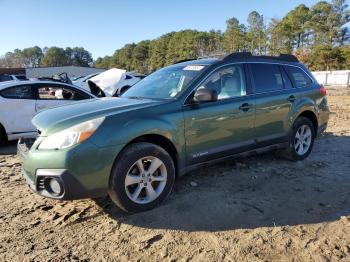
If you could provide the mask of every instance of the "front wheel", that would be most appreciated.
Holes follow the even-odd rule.
[[[313,124],[308,118],[303,117],[299,117],[295,122],[293,126],[292,135],[291,135],[288,147],[285,151],[285,156],[289,159],[295,161],[303,160],[311,153],[314,141],[315,136],[315,132]]]
[[[133,213],[145,211],[153,208],[159,205],[171,193],[175,178],[175,170],[172,158],[164,149],[154,144],[143,142],[129,145],[117,159],[111,174],[109,190],[109,194],[113,202],[117,204],[122,210]]]

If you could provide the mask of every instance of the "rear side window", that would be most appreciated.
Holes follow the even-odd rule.
[[[287,74],[283,68],[281,67],[280,67],[282,75],[283,81],[284,90],[285,89],[289,89],[293,88],[293,86]]]
[[[285,68],[290,76],[296,87],[302,87],[310,85],[312,82],[311,78],[302,70],[300,68],[291,66],[285,66]]]
[[[8,75],[0,75],[0,82],[9,81],[13,80],[12,79],[12,77]]]
[[[31,86],[17,86],[15,87],[11,87],[4,90],[0,92],[1,96],[5,97],[3,98],[16,99],[33,99],[32,91]]]
[[[258,63],[254,64],[251,64],[251,66],[254,82],[255,89],[255,93],[261,93],[273,91],[282,90],[283,88],[283,79],[278,65],[270,64],[263,64]]]

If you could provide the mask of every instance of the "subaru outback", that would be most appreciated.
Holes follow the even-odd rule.
[[[43,196],[63,200],[98,197],[108,195],[122,209],[129,212],[138,212],[148,210],[157,206],[170,194],[176,177],[184,174],[204,164],[234,156],[241,156],[273,150],[277,150],[290,160],[299,161],[307,157],[311,152],[316,136],[326,129],[329,116],[325,88],[319,84],[305,66],[292,55],[266,56],[254,56],[249,53],[234,53],[220,59],[204,59],[184,61],[161,69],[151,74],[126,91],[121,97],[96,99],[46,110],[36,115],[32,120],[38,131],[37,139],[21,139],[18,144],[18,151],[23,163],[22,174],[31,189]]]

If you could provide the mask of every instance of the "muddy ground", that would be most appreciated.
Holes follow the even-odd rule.
[[[195,171],[189,175],[176,181],[175,189],[168,200],[159,208],[142,214],[127,215],[116,208],[108,198],[65,202],[59,202],[43,198],[32,193],[25,184],[20,175],[20,164],[15,154],[15,142],[0,150],[0,261],[189,261],[350,261],[350,89],[329,90],[329,102],[332,113],[327,133],[316,141],[313,152],[307,160],[297,163],[282,160],[271,153],[244,159],[232,160]]]

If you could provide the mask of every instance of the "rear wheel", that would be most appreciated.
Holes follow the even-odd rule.
[[[290,139],[288,147],[285,151],[284,154],[287,158],[294,161],[303,160],[311,153],[314,141],[315,135],[314,127],[312,121],[307,118],[303,117],[299,117],[295,122],[293,126],[293,130]]]
[[[162,148],[156,145],[149,143],[136,143],[129,146],[123,151],[116,161],[111,174],[110,183],[109,194],[112,200],[123,210],[129,212],[139,212],[151,209],[159,205],[171,192],[175,178],[175,171],[172,159],[168,153]]]

